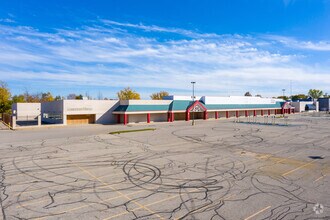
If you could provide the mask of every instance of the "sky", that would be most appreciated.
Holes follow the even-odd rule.
[[[176,95],[191,95],[191,81],[196,81],[196,94],[216,96],[241,95],[248,91],[253,95],[259,94],[265,97],[281,96],[284,88],[286,95],[302,93],[307,93],[309,89],[320,89],[330,94],[330,0],[188,0],[173,1],[137,0],[69,0],[46,1],[42,0],[0,0],[0,80],[5,81],[11,89],[12,94],[45,92],[65,96],[71,93],[112,98],[116,98],[116,92],[128,86],[140,93],[142,98],[148,99],[150,94],[164,90]]]

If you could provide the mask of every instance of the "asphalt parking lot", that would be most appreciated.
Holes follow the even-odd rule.
[[[163,123],[146,125],[122,126],[92,126],[26,130],[22,131],[0,131],[0,198],[2,219],[185,219],[330,219],[330,154],[330,117],[296,114],[289,117],[288,126],[236,123],[231,120],[219,120],[197,121],[195,127],[188,122]],[[156,130],[126,133],[111,135],[109,131],[146,128],[156,128]]]

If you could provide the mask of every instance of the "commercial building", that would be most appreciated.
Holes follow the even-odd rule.
[[[100,124],[109,124],[116,123],[116,118],[112,113],[119,104],[119,100],[58,100],[60,101],[46,102],[41,103],[41,113],[43,123],[70,125],[68,124],[91,124],[95,123]]]
[[[319,103],[318,101],[314,101],[311,99],[305,99],[303,100],[298,100],[291,102],[291,105],[296,108],[295,109],[296,112],[304,112],[311,111],[318,112],[319,110]]]
[[[16,116],[16,120],[19,121],[27,121],[36,120],[39,115],[40,117],[41,107],[41,103],[14,103],[12,106],[12,113]]]
[[[67,125],[72,124],[91,124],[95,123],[102,124],[109,124],[120,123],[124,124],[133,123],[170,122],[181,120],[196,120],[200,119],[204,120],[237,117],[261,116],[283,114],[290,114],[295,112],[295,107],[288,102],[278,99],[255,97],[236,96],[222,97],[215,97],[207,96],[197,97],[194,102],[190,96],[168,96],[161,100],[67,100],[39,103],[40,108],[30,103],[24,103],[27,105],[17,105],[14,116],[15,117],[23,113],[29,104],[41,117],[42,123]]]
[[[188,121],[192,119],[214,119],[236,117],[261,116],[268,115],[273,115],[285,113],[294,113],[294,107],[280,99],[272,99],[268,98],[232,96],[228,97],[217,97],[203,96],[193,102],[189,96],[170,96],[163,99],[165,100],[156,101],[152,100],[148,101],[142,100],[137,100],[121,101],[118,107],[113,112],[113,114],[117,115],[117,123],[121,123],[125,124],[133,122],[145,122],[149,123],[153,121],[165,121],[172,122],[176,120],[184,120]]]
[[[320,98],[318,99],[319,105],[319,111],[330,111],[330,98]]]

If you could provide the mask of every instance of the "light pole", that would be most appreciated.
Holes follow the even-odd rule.
[[[284,99],[285,93],[285,89],[282,89],[283,95],[283,101]],[[283,119],[285,114],[284,112],[284,109],[282,109],[283,111]],[[286,101],[286,100],[285,99],[285,101]]]
[[[196,82],[193,81],[191,82],[192,86],[192,93],[193,97],[192,95],[193,104],[194,104],[195,98],[194,90],[194,86]],[[194,117],[194,109],[192,109],[192,126],[196,125],[195,124]]]

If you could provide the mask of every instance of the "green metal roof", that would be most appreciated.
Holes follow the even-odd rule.
[[[115,112],[129,112],[150,111],[184,111],[188,109],[193,103],[192,101],[178,100],[173,100],[171,104],[167,105],[121,105],[117,107],[114,111]],[[200,102],[200,104],[204,106],[206,109],[211,110],[232,109],[254,109],[281,108],[283,103],[284,102],[277,102],[274,104],[215,104],[205,105],[204,103]]]
[[[130,112],[147,111],[168,111],[169,109],[169,105],[120,105],[113,111],[116,112]]]
[[[170,104],[169,109],[170,111],[174,111],[187,110],[188,107],[194,103],[192,101],[178,100],[172,100],[174,101]]]

